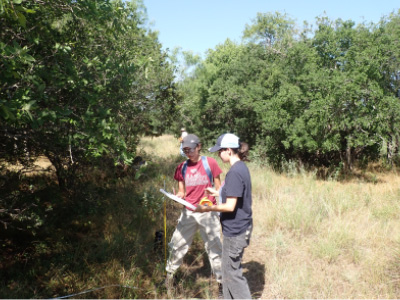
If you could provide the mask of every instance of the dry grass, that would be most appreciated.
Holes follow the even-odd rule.
[[[276,174],[272,170],[250,163],[249,167],[252,175],[253,194],[254,231],[252,245],[245,251],[244,266],[257,262],[257,267],[246,271],[252,291],[257,288],[253,282],[264,283],[260,290],[253,294],[257,297],[268,298],[400,298],[400,201],[400,177],[395,173],[373,173],[373,182],[355,178],[344,182],[317,180],[312,174],[302,173],[288,176],[284,174]],[[166,158],[177,153],[179,144],[171,135],[163,137],[143,140],[147,152]],[[220,164],[226,175],[229,166]]]
[[[255,163],[248,163],[252,175],[254,228],[251,244],[245,251],[243,266],[254,298],[372,298],[377,299],[400,298],[400,178],[396,172],[384,173],[376,169],[344,182],[316,180],[313,174],[305,173],[278,174],[266,167],[261,167]],[[78,225],[73,222],[79,214],[70,219],[71,241],[81,228],[82,243],[75,242],[79,249],[73,251],[64,241],[58,245],[44,241],[37,243],[37,251],[48,252],[58,246],[75,261],[84,251],[102,243],[106,246],[89,254],[99,256],[100,261],[85,261],[82,271],[76,264],[62,263],[62,267],[51,268],[48,272],[34,277],[43,280],[42,292],[36,295],[61,295],[117,282],[125,286],[139,287],[141,298],[214,298],[216,294],[215,281],[210,279],[210,269],[202,242],[198,237],[185,258],[173,296],[166,294],[159,284],[164,278],[164,251],[151,258],[149,271],[143,272],[142,266],[147,264],[147,256],[139,255],[152,245],[153,229],[138,227],[134,224],[143,224],[133,193],[139,198],[143,211],[152,211],[152,226],[163,227],[163,216],[158,188],[165,186],[170,192],[176,185],[173,176],[175,168],[184,158],[179,155],[179,141],[170,134],[156,138],[142,138],[138,152],[147,162],[137,178],[126,178],[117,180],[118,193],[103,197],[99,209],[107,208],[106,213],[82,214]],[[176,223],[181,205],[166,200],[168,242]],[[120,290],[114,288],[89,295],[107,298],[132,298],[138,295],[135,290]],[[22,283],[16,279],[2,291],[17,289]],[[51,166],[42,161],[41,168],[51,171]],[[229,165],[219,163],[226,175]],[[94,199],[86,201],[93,204],[98,203]],[[50,282],[45,282],[43,278],[51,277]],[[204,155],[211,155],[204,149]],[[60,284],[67,286],[60,290]],[[105,200],[111,203],[107,206]]]
[[[0,161],[0,164],[5,170],[13,172],[17,172],[26,176],[30,176],[30,177],[38,175],[40,175],[48,173],[54,173],[55,169],[47,157],[43,156],[39,156],[33,163],[29,168],[25,168],[19,161],[15,164],[11,164],[4,161]]]
[[[179,152],[179,147],[180,143],[179,140],[172,135],[165,135],[158,137],[143,137],[140,142],[138,152],[140,154],[150,154],[155,156],[164,158],[168,158],[172,156],[176,156]]]
[[[399,194],[400,178],[395,173],[379,174],[379,183],[375,184],[355,180],[344,183],[329,181],[319,181],[307,174],[299,174],[293,177],[275,174],[269,170],[251,166],[253,184],[255,233],[265,240],[265,286],[263,297],[268,298],[398,298],[400,294],[399,269],[400,241],[399,237],[400,229],[399,217],[400,213]]]

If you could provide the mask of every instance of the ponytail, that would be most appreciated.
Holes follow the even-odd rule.
[[[241,142],[239,143],[240,147],[238,148],[233,148],[234,153],[238,155],[241,161],[251,161],[248,158],[249,152],[249,148],[248,144],[244,142]]]

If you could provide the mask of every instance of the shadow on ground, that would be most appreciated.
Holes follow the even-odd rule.
[[[255,261],[249,261],[251,262],[243,263],[242,266],[244,271],[244,275],[247,279],[252,296],[253,300],[255,297],[256,299],[261,298],[264,289],[265,281],[264,277],[265,271],[265,265]]]

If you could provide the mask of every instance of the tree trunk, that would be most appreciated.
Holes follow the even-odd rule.
[[[69,191],[73,188],[75,181],[75,167],[71,164],[65,163],[63,162],[63,158],[57,155],[53,154],[46,153],[46,155],[49,159],[55,168],[59,187],[60,189],[65,191]]]
[[[351,171],[352,169],[352,163],[353,159],[352,158],[352,151],[350,145],[347,145],[346,150],[346,169],[347,171]]]
[[[393,165],[393,139],[392,135],[390,135],[388,136],[387,145],[387,160],[388,164]]]

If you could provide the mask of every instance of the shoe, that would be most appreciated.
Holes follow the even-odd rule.
[[[167,275],[165,279],[165,286],[167,289],[168,290],[172,288],[173,288],[174,280],[174,275],[171,273],[167,273]]]
[[[222,284],[220,283],[218,283],[218,299],[224,299],[223,292]]]

